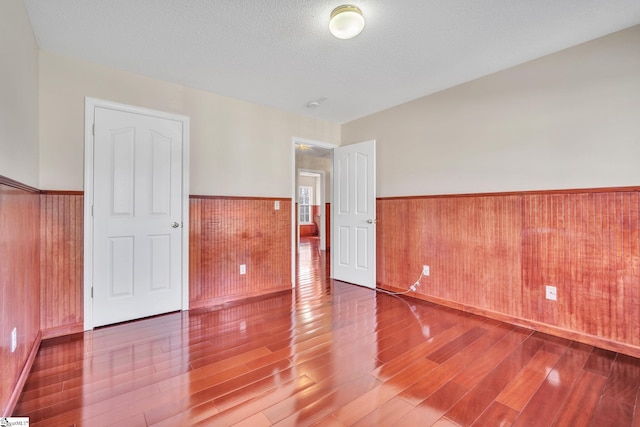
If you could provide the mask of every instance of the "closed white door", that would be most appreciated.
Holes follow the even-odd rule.
[[[376,288],[376,180],[375,140],[334,148],[333,173],[333,225],[332,230],[333,278],[339,280],[372,288]]]
[[[93,214],[93,326],[105,325],[181,309],[182,283],[182,163],[183,125],[180,121],[99,107],[95,111],[94,143]]]

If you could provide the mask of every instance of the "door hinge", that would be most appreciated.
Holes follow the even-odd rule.
[[[92,126],[92,135],[95,136],[95,123],[93,123]]]
[[[94,289],[95,288],[91,287],[91,298],[93,298],[94,294]]]
[[[92,205],[91,208],[91,215],[93,218],[94,214],[94,205]]]

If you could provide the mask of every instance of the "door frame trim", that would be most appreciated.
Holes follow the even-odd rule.
[[[291,212],[291,274],[292,288],[295,288],[296,284],[296,264],[297,244],[296,209],[297,192],[296,183],[297,170],[296,163],[296,144],[309,145],[331,150],[340,146],[337,144],[329,143],[302,138],[293,136],[292,140],[291,149],[291,199],[292,203]],[[331,158],[332,170],[333,168],[333,152]],[[326,197],[323,201],[327,202]],[[331,254],[331,263],[333,258]]]
[[[84,240],[83,258],[84,330],[90,330],[94,328],[92,296],[91,294],[93,273],[93,217],[92,212],[93,188],[94,160],[93,145],[94,140],[93,129],[95,108],[103,108],[173,120],[181,122],[183,131],[182,158],[182,256],[181,265],[182,269],[181,280],[182,297],[181,306],[182,310],[189,310],[189,170],[189,137],[190,121],[189,117],[175,114],[158,111],[89,97],[85,97],[84,150]]]

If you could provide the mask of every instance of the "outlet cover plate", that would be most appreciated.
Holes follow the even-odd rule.
[[[430,267],[427,265],[423,265],[423,270],[422,272],[423,276],[429,276],[430,274]]]
[[[546,299],[554,301],[557,301],[557,289],[555,286],[551,286],[547,285],[545,287],[546,295]]]
[[[245,264],[241,264],[240,267],[240,274],[242,275],[246,274],[246,266]]]

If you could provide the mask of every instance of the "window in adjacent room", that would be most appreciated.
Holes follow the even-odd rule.
[[[299,186],[299,204],[298,202],[299,209],[299,221],[302,225],[302,223],[311,223],[311,207],[312,193],[313,189],[309,186]]]

